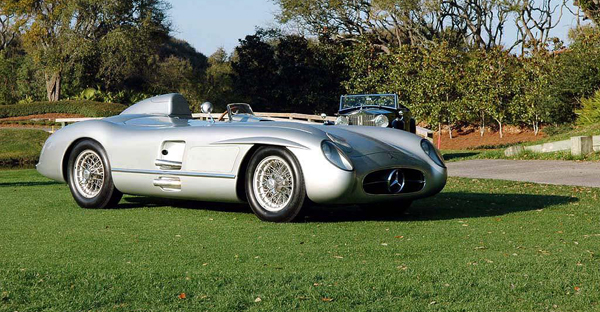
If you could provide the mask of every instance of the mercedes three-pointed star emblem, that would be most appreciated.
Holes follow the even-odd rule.
[[[388,176],[387,181],[387,188],[390,193],[395,194],[399,193],[403,188],[404,186],[404,177],[402,173],[397,169],[393,169]]]

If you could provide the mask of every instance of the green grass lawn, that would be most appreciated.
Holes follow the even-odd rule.
[[[314,208],[301,223],[277,224],[261,222],[244,206],[172,201],[126,196],[117,210],[85,210],[76,206],[66,186],[43,178],[33,170],[7,170],[0,173],[0,311],[147,310],[319,310],[363,310],[520,311],[524,310],[585,311],[600,309],[600,220],[599,189],[552,186],[496,181],[451,178],[444,192],[432,198],[416,202],[408,215],[383,217],[365,213],[354,207]]]
[[[37,161],[44,143],[50,134],[42,130],[24,129],[0,129],[0,167],[5,167],[29,165],[30,166],[34,165]]]

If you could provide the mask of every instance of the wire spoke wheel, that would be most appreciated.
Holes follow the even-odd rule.
[[[104,184],[104,179],[105,171],[104,166],[100,157],[96,152],[90,149],[87,149],[80,153],[75,160],[74,172],[75,186],[79,193],[86,198],[94,198],[100,193]]]
[[[263,159],[257,166],[253,175],[254,195],[261,206],[266,210],[272,212],[278,212],[285,208],[291,200],[294,189],[294,181],[291,167],[288,164],[284,159],[278,156],[270,156]]]

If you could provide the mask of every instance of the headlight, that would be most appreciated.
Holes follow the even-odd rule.
[[[353,166],[350,160],[344,153],[341,149],[337,147],[334,143],[330,141],[324,140],[321,145],[323,153],[327,160],[337,167],[343,170],[349,171],[353,171]]]
[[[384,115],[378,115],[374,120],[375,125],[379,127],[388,127],[389,125],[389,119]]]
[[[421,146],[424,152],[438,165],[445,168],[445,165],[443,161],[443,157],[439,151],[433,146],[433,144],[426,139],[422,139],[424,140],[421,140]]]
[[[338,116],[335,121],[335,125],[349,125],[349,121],[348,117],[344,116]]]

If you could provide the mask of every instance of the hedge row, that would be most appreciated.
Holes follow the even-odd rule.
[[[0,125],[21,125],[42,126],[61,126],[61,123],[58,123],[51,120],[0,120]]]
[[[34,165],[38,162],[39,156],[43,145],[50,134],[42,130],[24,129],[0,129],[0,168],[25,166],[26,167],[30,167]]]
[[[105,117],[120,114],[127,106],[120,104],[95,102],[86,100],[64,100],[66,101],[48,102],[35,102],[27,104],[20,104],[0,106],[0,118],[24,116],[40,114],[53,113],[80,114],[89,117]]]

